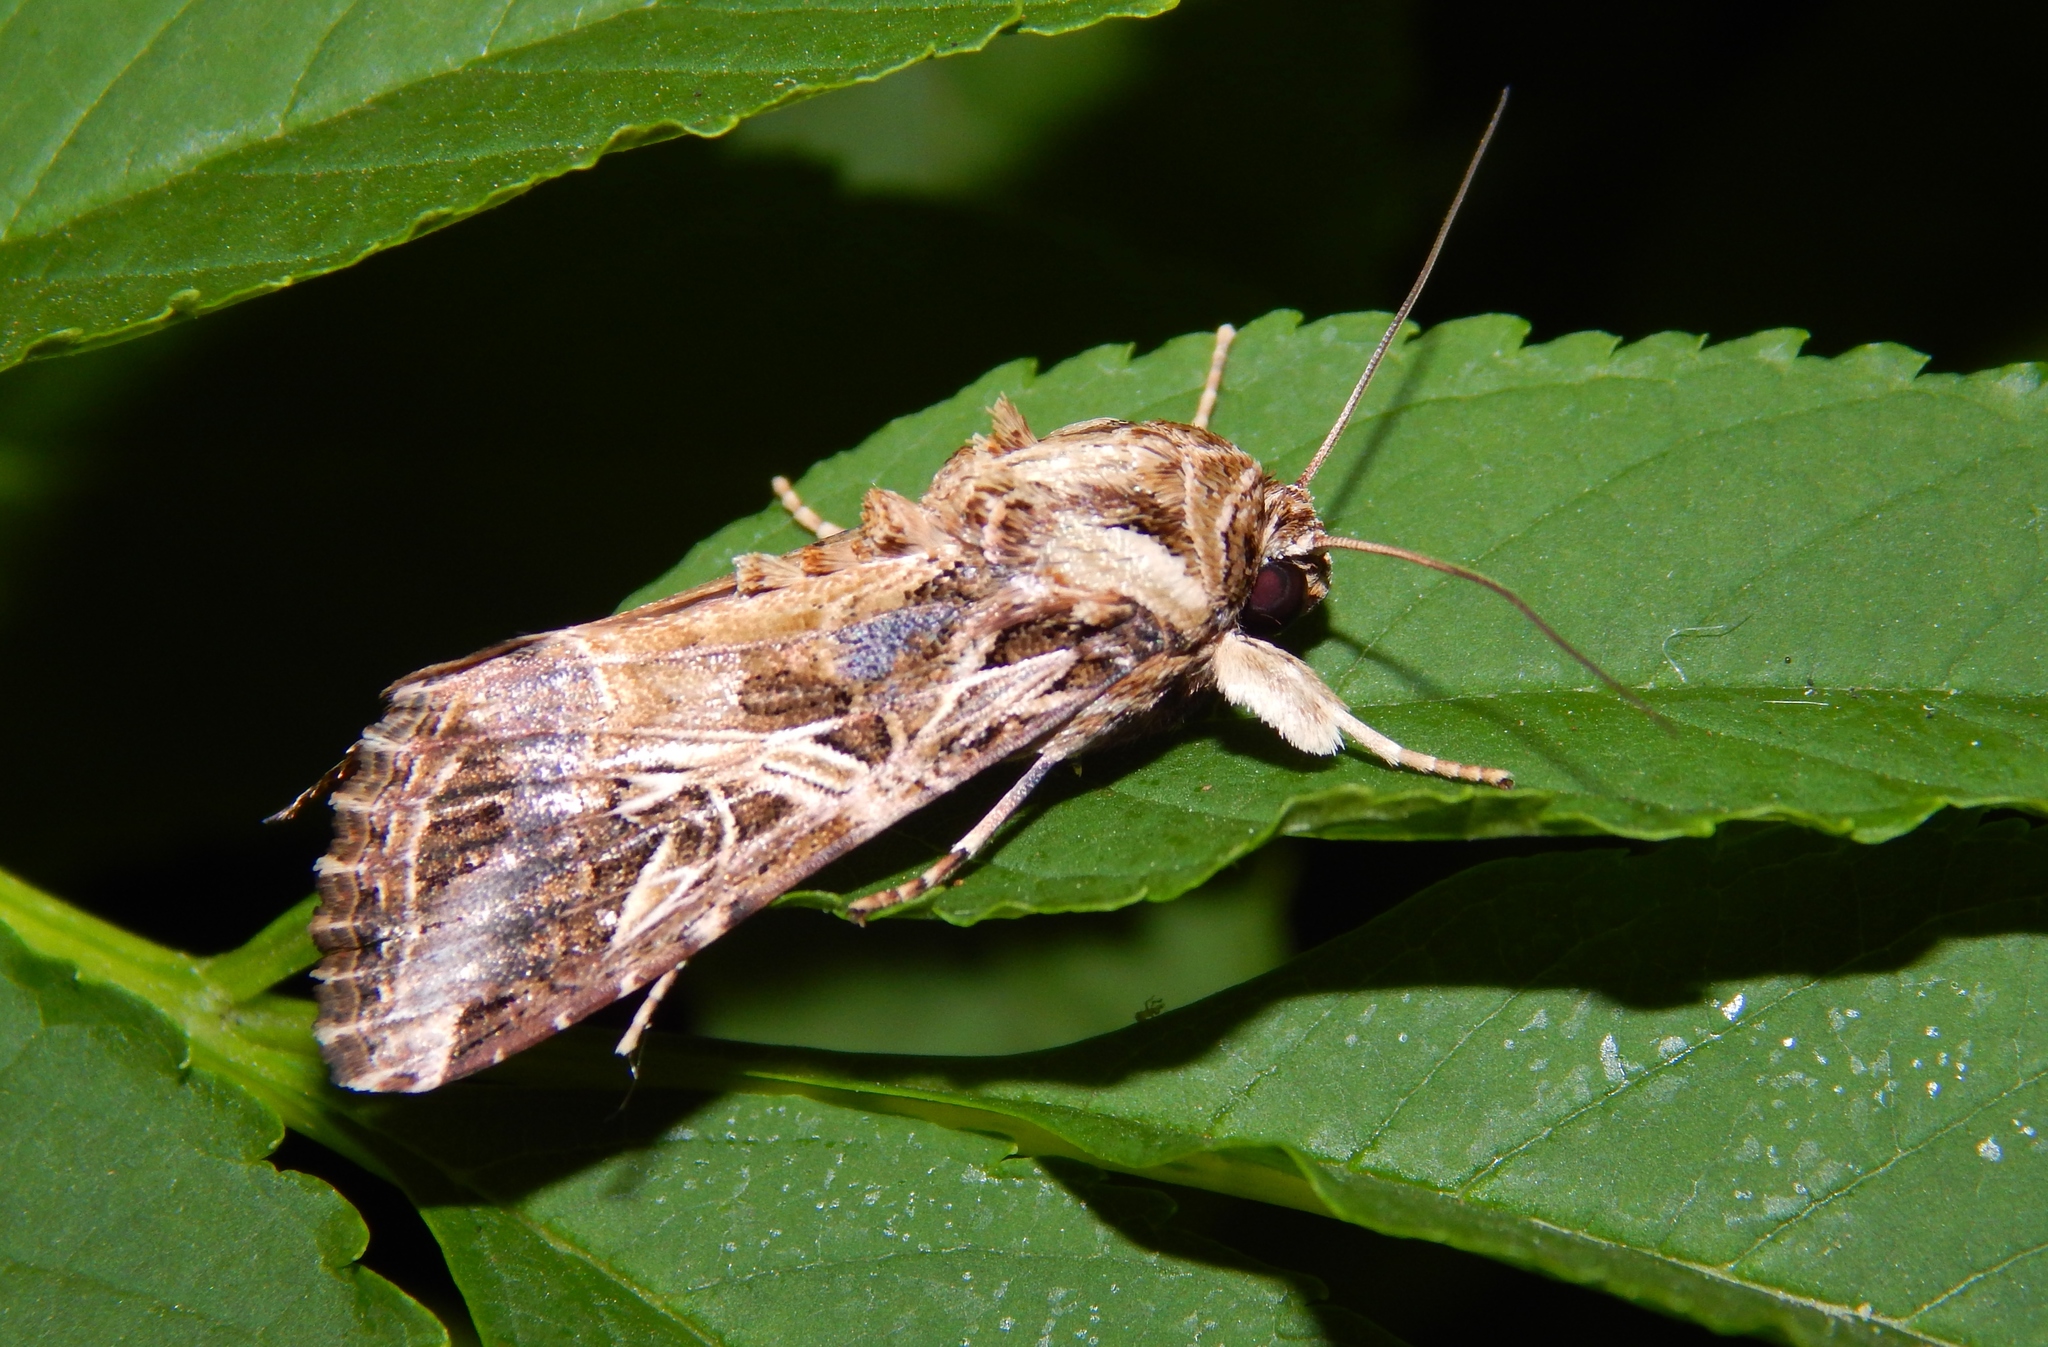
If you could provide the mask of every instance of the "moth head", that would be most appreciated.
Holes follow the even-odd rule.
[[[1327,552],[1316,545],[1324,531],[1307,490],[1298,484],[1268,482],[1265,494],[1266,524],[1258,565],[1238,617],[1239,628],[1248,634],[1263,638],[1275,635],[1322,601],[1328,593],[1330,568]]]
[[[1267,529],[1259,565],[1239,614],[1238,627],[1246,634],[1262,638],[1274,635],[1327,596],[1330,570],[1328,552],[1331,547],[1361,547],[1354,542],[1326,536],[1309,492],[1310,484],[1344,432],[1381,363],[1419,299],[1504,110],[1508,93],[1504,89],[1420,272],[1400,308],[1382,334],[1336,420],[1303,472],[1293,483],[1266,482]],[[1195,420],[1205,426],[1227,342],[1219,345],[1210,386]]]
[[[1245,634],[1261,638],[1274,635],[1328,595],[1329,548],[1359,546],[1351,541],[1326,536],[1309,492],[1310,484],[1344,432],[1379,367],[1418,300],[1505,108],[1507,94],[1504,89],[1420,272],[1400,308],[1382,334],[1336,420],[1303,472],[1293,483],[1266,482],[1267,529],[1259,565],[1239,614],[1238,626]],[[1205,426],[1226,344],[1218,345],[1217,363],[1196,422]]]

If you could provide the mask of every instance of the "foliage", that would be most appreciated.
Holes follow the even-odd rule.
[[[173,1023],[134,996],[78,976],[75,966],[31,953],[11,930],[0,927],[0,1208],[9,1218],[0,1237],[0,1335],[14,1342],[98,1344],[126,1341],[178,1344],[446,1343],[446,1335],[430,1315],[375,1273],[356,1265],[369,1237],[363,1222],[326,1183],[263,1163],[283,1136],[278,1117],[241,1089],[210,1073],[190,1071],[188,1044]],[[155,988],[135,962],[120,969],[145,994]]]
[[[679,995],[711,1038],[655,1035],[636,1075],[610,1052],[615,1028],[585,1025],[477,1078],[420,1098],[355,1097],[330,1087],[309,1035],[307,900],[227,955],[188,957],[0,874],[0,1337],[56,1342],[448,1342],[649,1342],[926,1341],[1393,1342],[1349,1290],[1227,1247],[1200,1203],[1270,1204],[1587,1283],[1713,1330],[1803,1342],[2033,1343],[2048,1335],[2043,979],[2048,896],[2048,694],[2048,398],[2035,365],[1930,377],[1903,347],[1801,357],[1802,334],[1526,341],[1521,320],[1487,315],[1404,334],[1317,491],[1330,526],[1477,565],[1515,587],[1656,709],[1651,720],[1602,690],[1485,593],[1379,559],[1341,557],[1332,600],[1286,637],[1369,721],[1419,748],[1514,769],[1510,795],[1388,772],[1360,754],[1309,761],[1232,712],[1062,773],[973,869],[913,921],[855,933],[819,913],[927,863],[1006,782],[979,782],[892,831],[705,956]],[[1133,68],[1124,33],[1030,39],[1171,8],[1171,0],[471,5],[27,3],[0,22],[0,364],[107,343],[354,263],[639,143],[745,128],[737,150],[826,159],[848,187],[973,202]],[[873,483],[915,494],[1004,392],[1042,429],[1096,415],[1184,418],[1192,408],[1211,338],[1194,332],[1147,354],[1106,346],[1044,371],[1013,362],[814,469],[799,485],[826,514],[849,520]],[[1216,425],[1283,475],[1299,470],[1387,317],[1274,313],[1246,328]],[[1405,842],[1575,836],[1613,843],[1465,868],[1353,932],[1285,961],[1292,836]],[[288,1127],[399,1187],[438,1240],[472,1322],[443,1324],[364,1261],[367,1227],[326,1182],[266,1162]],[[0,402],[0,519],[45,502],[76,472],[34,401]],[[709,537],[634,603],[804,539],[774,507]],[[904,70],[837,102],[789,103]],[[918,62],[996,45],[979,64]]]
[[[0,27],[0,87],[9,90],[0,130],[0,365],[123,338],[336,269],[501,203],[613,151],[681,135],[719,136],[749,115],[811,93],[873,78],[932,55],[977,50],[1006,28],[1058,34],[1113,16],[1156,14],[1172,0],[963,0],[942,6],[853,4],[549,3],[521,6],[453,0],[422,6],[288,0],[252,7],[219,0],[25,2]]]
[[[363,1226],[323,1183],[251,1163],[277,1144],[280,1118],[405,1184],[442,1242],[476,1321],[491,1342],[783,1342],[821,1316],[859,1339],[894,1331],[933,1341],[983,1333],[1082,1331],[1126,1337],[1167,1323],[1227,1341],[1391,1342],[1357,1317],[1323,1304],[1319,1287],[1172,1228],[1172,1203],[1151,1190],[1123,1188],[1084,1166],[1020,1157],[1006,1141],[835,1102],[741,1092],[634,1090],[622,1070],[594,1091],[448,1092],[429,1099],[363,1100],[330,1087],[310,1041],[310,1005],[262,989],[311,960],[302,905],[236,953],[198,961],[149,945],[0,875],[0,955],[29,942],[5,967],[14,1023],[0,1131],[10,1147],[9,1209],[22,1212],[8,1255],[18,1274],[0,1283],[0,1323],[33,1325],[41,1340],[99,1342],[167,1315],[166,1307],[244,1335],[191,1341],[442,1341],[429,1316],[353,1260],[363,1253]],[[63,1299],[67,1277],[98,1288],[85,1304]],[[88,1172],[95,1181],[87,1204],[71,1202]],[[222,1260],[239,1264],[244,1283],[222,1278]],[[157,1248],[189,1250],[190,1258],[159,1259]]]
[[[2048,1232],[2048,1047],[2035,993],[2048,947],[2048,832],[2015,821],[1987,827],[1963,817],[1876,849],[1780,827],[1633,857],[1605,850],[1476,867],[1275,972],[1187,1009],[1097,1040],[1027,1057],[962,1063],[687,1049],[654,1064],[651,1079],[709,1079],[720,1069],[833,1097],[895,1095],[905,1111],[1015,1136],[1031,1150],[1319,1209],[1381,1230],[1448,1241],[1658,1304],[1725,1332],[1771,1331],[1789,1340],[2039,1341],[2048,1315],[2031,1282]]]
[[[1100,25],[1055,42],[1032,37],[1000,37],[975,61],[924,62],[886,80],[847,89],[833,99],[795,104],[743,123],[732,135],[730,145],[742,154],[810,159],[833,165],[843,186],[852,191],[966,199],[1025,170],[1048,136],[1080,119],[1130,77],[1134,63],[1133,35],[1125,25]]]
[[[206,965],[181,960],[13,885],[0,914],[39,950],[81,954],[87,983],[115,982],[171,1011],[159,1019],[112,992],[66,992],[121,1009],[131,1035],[175,1045],[182,1027],[198,1072],[121,1101],[120,1124],[171,1135],[193,1095],[259,1125],[268,1108],[397,1178],[421,1204],[490,1340],[778,1340],[804,1313],[932,1341],[1016,1325],[1130,1334],[1161,1323],[1228,1325],[1226,1340],[1370,1340],[1375,1330],[1316,1302],[1316,1287],[1176,1233],[1156,1194],[1118,1190],[1105,1168],[1298,1206],[1394,1233],[1446,1241],[1649,1301],[1724,1331],[1768,1331],[1789,1341],[2033,1342],[2044,1326],[2029,1280],[2048,1209],[2043,1040],[2033,992],[2048,945],[2048,842],[2039,828],[1959,817],[1874,849],[1782,826],[1648,853],[1590,852],[1485,865],[1242,988],[1074,1046],[1010,1059],[867,1057],[715,1043],[660,1042],[633,1088],[601,1032],[575,1031],[491,1073],[423,1098],[363,1099],[327,1087],[306,1035],[305,1003],[248,989],[307,961],[297,911],[246,950]],[[95,1096],[148,1058],[44,1030],[45,1075]],[[315,1255],[265,1246],[300,1275],[332,1275],[337,1236]],[[69,987],[49,962],[22,956],[15,985]]]

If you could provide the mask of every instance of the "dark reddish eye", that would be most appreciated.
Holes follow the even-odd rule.
[[[1240,616],[1240,627],[1252,636],[1266,637],[1276,634],[1301,614],[1306,600],[1307,588],[1305,576],[1298,567],[1277,561],[1267,563],[1261,568]]]

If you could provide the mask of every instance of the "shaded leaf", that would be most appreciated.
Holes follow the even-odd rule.
[[[79,981],[71,966],[32,955],[9,929],[0,925],[0,1214],[0,1339],[22,1343],[276,1344],[445,1343],[447,1336],[433,1316],[358,1262],[369,1235],[358,1215],[325,1183],[302,1174],[278,1171],[263,1160],[283,1137],[278,1117],[243,1091],[186,1065],[186,1041],[167,1020],[127,994]]]
[[[1381,558],[1339,556],[1331,600],[1287,637],[1366,720],[1414,748],[1514,770],[1520,787],[1509,794],[1394,773],[1355,749],[1332,761],[1295,754],[1262,727],[1231,714],[1090,762],[1083,782],[1059,781],[934,910],[948,920],[1105,907],[1178,893],[1278,832],[1392,839],[1601,832],[1648,839],[1703,834],[1732,819],[1782,819],[1872,842],[1907,830],[1944,805],[2048,803],[2048,398],[2035,365],[1964,377],[1916,375],[1922,358],[1896,347],[1864,347],[1832,360],[1797,356],[1798,334],[1769,333],[1712,347],[1673,333],[1625,346],[1594,332],[1525,348],[1520,320],[1487,316],[1450,323],[1398,345],[1316,490],[1332,530],[1394,543],[1481,568],[1510,585],[1672,722],[1672,736],[1602,689],[1488,593]],[[1006,391],[1041,429],[1095,416],[1184,418],[1191,413],[1211,339],[1196,334],[1142,358],[1104,347],[1038,375],[1027,362],[1000,367],[950,401],[887,426],[859,448],[820,464],[798,485],[824,515],[851,520],[869,483],[915,494]],[[1304,464],[1387,319],[1353,314],[1308,325],[1283,312],[1253,323],[1237,344],[1215,425],[1284,477]],[[988,783],[914,820],[820,880],[836,892],[872,887],[925,862],[960,835],[999,783]],[[802,533],[773,507],[713,535],[633,603],[723,572],[735,552],[796,547]]]
[[[1088,1044],[1017,1058],[968,1063],[659,1045],[647,1069],[654,1079],[743,1078],[933,1117],[1018,1137],[1029,1149],[1328,1212],[1384,1232],[1435,1239],[1625,1294],[1727,1332],[1771,1332],[1796,1342],[1903,1341],[2029,1344],[2048,1334],[2042,1263],[2048,1234],[2048,1032],[2040,992],[2048,962],[2048,830],[1960,816],[1874,849],[1787,828],[1669,846],[1642,857],[1590,851],[1480,866],[1249,985]],[[561,1075],[581,1046],[563,1045],[554,1072]]]
[[[1136,905],[1115,913],[1074,914],[1025,923],[997,923],[962,929],[935,922],[878,923],[864,930],[813,913],[780,910],[752,918],[696,958],[670,998],[688,1004],[692,1031],[715,1038],[859,1051],[986,1056],[1054,1046],[1104,1033],[1247,980],[1285,961],[1290,951],[1288,912],[1298,868],[1288,847],[1268,848],[1173,903]]]
[[[1157,14],[1173,0],[962,0],[948,5],[674,1],[516,6],[461,0],[416,4],[291,0],[253,7],[222,0],[27,0],[0,30],[0,295],[0,364],[120,338],[335,269],[499,203],[614,150],[686,134],[718,136],[748,115],[805,94],[876,77],[932,54],[978,49],[1006,27],[1055,34],[1114,16]]]
[[[1036,38],[1000,38],[973,58],[922,63],[887,80],[845,89],[752,119],[733,132],[730,148],[742,153],[806,158],[832,165],[843,187],[851,190],[966,199],[997,181],[1016,178],[1057,134],[1115,94],[1134,72],[1133,32],[1125,25],[1104,25],[1055,45]]]

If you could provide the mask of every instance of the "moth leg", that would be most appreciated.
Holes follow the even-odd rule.
[[[637,1051],[642,1037],[650,1025],[655,1012],[661,1002],[673,987],[684,964],[680,964],[665,973],[650,986],[625,1033],[615,1048],[616,1055],[629,1058]]]
[[[821,517],[804,503],[787,478],[777,476],[771,479],[771,487],[780,502],[797,524],[811,532],[821,541],[844,531],[842,527]]]
[[[1050,756],[1040,756],[976,826],[971,830],[946,854],[920,875],[904,883],[861,899],[849,905],[848,912],[856,921],[864,923],[867,918],[884,909],[915,900],[941,883],[981,849],[1061,759]]]
[[[1230,324],[1224,324],[1217,329],[1209,369],[1194,418],[1189,424],[1199,429],[1207,429],[1218,397],[1230,349],[1237,332]]]
[[[1512,773],[1504,769],[1466,764],[1440,758],[1406,748],[1347,713],[1342,720],[1343,728],[1364,747],[1392,766],[1456,780],[1486,784],[1510,790],[1515,783]]]
[[[1238,633],[1227,633],[1215,646],[1211,662],[1218,688],[1229,702],[1252,712],[1294,747],[1308,753],[1331,755],[1341,750],[1345,733],[1391,766],[1505,789],[1513,786],[1513,775],[1503,769],[1463,764],[1408,749],[1354,717],[1335,692],[1298,658],[1264,641]]]

